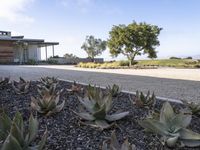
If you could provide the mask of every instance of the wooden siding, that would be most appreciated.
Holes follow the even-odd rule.
[[[9,63],[13,62],[14,53],[13,46],[13,42],[9,41],[0,41],[0,63]]]

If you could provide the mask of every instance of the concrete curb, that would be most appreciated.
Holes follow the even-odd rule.
[[[181,100],[168,98],[156,96],[157,100],[163,101],[167,101],[176,103],[183,104],[183,102]],[[136,92],[126,91],[128,90],[122,90],[123,93],[132,94],[132,95],[136,95]],[[73,83],[75,81],[69,80],[58,78],[60,81],[64,81]],[[86,86],[89,84],[81,82],[76,82],[82,85]],[[98,86],[101,87],[99,88],[106,89],[106,87],[102,86]],[[92,85],[94,86],[95,85],[91,84]]]

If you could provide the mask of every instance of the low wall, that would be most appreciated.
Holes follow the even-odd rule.
[[[59,58],[50,58],[50,60],[57,61],[59,65],[60,64],[77,64],[81,62],[92,62],[92,59],[88,58],[66,58],[63,57]],[[104,61],[104,59],[102,58],[96,58],[95,57],[94,62],[103,63]]]

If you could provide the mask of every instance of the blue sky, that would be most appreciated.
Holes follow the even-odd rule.
[[[60,45],[55,47],[55,54],[61,56],[66,53],[72,53],[80,57],[84,57],[87,56],[84,51],[80,49],[81,45],[84,41],[86,35],[93,35],[96,37],[106,40],[109,36],[109,32],[113,25],[124,24],[129,24],[134,20],[138,22],[144,22],[157,25],[163,29],[159,37],[160,43],[161,44],[157,49],[159,58],[164,58],[170,56],[187,56],[200,55],[200,45],[199,47],[200,39],[200,8],[199,10],[200,0],[0,0],[0,30],[8,30],[12,31],[14,35],[24,35],[28,38],[43,38],[47,41],[56,41],[60,42]],[[108,50],[101,55],[108,60],[110,58]],[[51,48],[49,48],[49,55],[51,55]],[[122,55],[117,59],[123,59]],[[44,55],[44,49],[43,51],[43,57]]]

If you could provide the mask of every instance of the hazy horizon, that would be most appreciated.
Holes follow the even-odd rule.
[[[50,1],[46,0],[41,1],[37,0],[0,0],[1,3],[0,8],[0,30],[11,31],[13,35],[23,35],[27,38],[35,38],[44,39],[47,41],[55,41],[60,43],[60,45],[55,47],[55,55],[63,56],[66,53],[72,53],[80,57],[87,57],[86,53],[80,48],[87,35],[93,35],[97,38],[107,40],[109,36],[109,32],[113,25],[128,24],[134,20],[137,22],[144,22],[156,25],[163,28],[159,37],[160,45],[156,50],[158,51],[158,58],[167,58],[171,56],[183,57],[192,56],[200,56],[200,50],[199,46],[200,32],[198,29],[200,25],[200,8],[199,10],[200,1],[196,0],[156,0],[152,1],[146,0],[142,0],[138,1],[134,0],[120,0],[116,1],[112,0],[53,0]],[[103,57],[107,60],[111,59],[108,49],[101,57]],[[52,53],[51,49],[49,46],[49,57]],[[146,58],[144,56],[136,58],[140,59]],[[125,57],[121,56],[116,59],[122,59]],[[44,57],[44,50],[42,50],[43,59]]]

